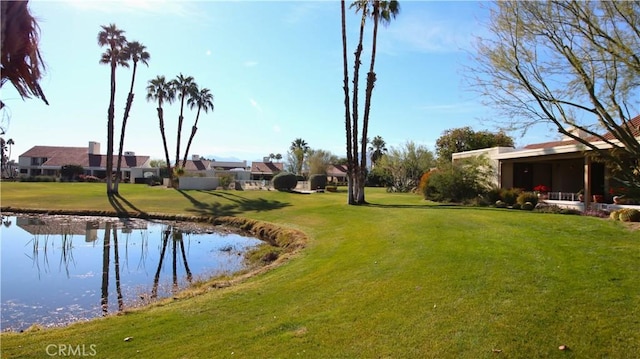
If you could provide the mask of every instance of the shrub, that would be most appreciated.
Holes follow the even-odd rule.
[[[337,186],[333,185],[329,185],[331,186],[325,186],[325,190],[329,192],[337,192]]]
[[[498,208],[505,208],[507,207],[506,203],[501,200],[497,200],[499,201],[496,201],[495,206]]]
[[[298,180],[295,174],[287,172],[281,172],[275,176],[272,181],[273,182],[273,186],[276,190],[283,191],[290,191],[296,187]]]
[[[619,220],[625,222],[640,222],[640,211],[630,208],[624,208],[619,211]]]
[[[516,203],[511,207],[514,209],[520,209],[522,208],[522,204],[518,203]]]
[[[101,182],[103,181],[99,178],[95,176],[89,175],[79,175],[78,179],[79,179],[80,182]]]
[[[501,192],[501,199],[508,205],[512,205],[516,202],[519,195],[522,191],[521,189],[516,188],[512,188],[510,189],[502,189]]]
[[[488,202],[493,203],[497,202],[497,201],[502,199],[501,194],[501,189],[496,187],[489,189],[485,195],[486,198]]]
[[[521,205],[525,204],[526,202],[530,202],[534,207],[537,205],[538,201],[538,197],[536,193],[532,192],[521,192],[517,197],[516,202],[520,204]]]
[[[311,190],[320,189],[325,189],[327,182],[327,176],[324,174],[313,174],[315,175],[311,175],[309,179],[310,183],[310,188]]]
[[[534,209],[535,207],[535,205],[531,202],[525,202],[522,206],[521,208],[524,210],[528,210],[530,211]]]
[[[582,213],[581,211],[573,209],[563,208],[556,205],[541,205],[540,203],[535,207],[535,211],[541,213],[562,214],[566,214],[581,215]]]
[[[222,175],[219,179],[219,186],[225,188],[223,189],[228,189],[230,185],[230,184],[234,182],[234,176],[229,174],[224,174],[226,175]]]
[[[620,211],[615,210],[610,213],[609,218],[615,221],[619,220],[620,212]]]

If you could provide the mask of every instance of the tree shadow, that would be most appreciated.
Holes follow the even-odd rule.
[[[198,190],[200,192],[226,200],[232,203],[223,204],[219,202],[206,203],[198,200],[183,190],[178,190],[185,198],[189,199],[195,208],[188,210],[202,216],[235,216],[248,211],[255,211],[259,212],[280,209],[291,205],[284,202],[268,200],[262,198],[256,199],[249,199],[235,194],[227,193],[222,193],[210,191]]]
[[[123,197],[118,193],[109,193],[108,198],[109,202],[114,209],[118,215],[126,215],[131,211],[135,212],[139,214],[146,215],[147,213],[143,211],[138,208],[132,203]]]

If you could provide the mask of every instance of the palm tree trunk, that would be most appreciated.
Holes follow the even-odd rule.
[[[361,61],[360,61],[363,48],[363,43],[364,31],[366,20],[366,10],[363,8],[360,28],[358,45],[354,54],[355,56],[354,65],[353,96],[352,115],[353,119],[352,134],[353,132],[352,140],[353,144],[352,149],[353,156],[352,160],[353,174],[353,180],[350,184],[352,193],[354,197],[353,201],[357,204],[357,199],[359,195],[360,181],[360,177],[359,175],[361,171],[358,161],[358,115],[358,104],[359,72]]]
[[[347,155],[347,172],[348,204],[350,205],[354,204],[352,193],[353,165],[352,140],[351,115],[350,107],[349,86],[348,63],[347,47],[346,24],[346,19],[345,0],[341,0],[341,20],[342,36],[343,58],[343,84],[344,94],[345,116],[346,147]]]
[[[125,134],[125,131],[127,122],[134,97],[133,90],[136,72],[137,66],[137,62],[134,62],[133,68],[132,75],[131,85],[126,104],[122,123],[120,140],[116,171],[117,175],[115,181],[114,189],[114,193],[119,193],[119,184],[121,177],[121,167]]]
[[[114,142],[114,125],[115,109],[114,111],[115,103],[116,81],[115,77],[116,67],[115,59],[111,61],[111,83],[110,102],[108,110],[107,137],[106,174],[107,194],[109,195],[113,192],[112,183],[113,162]]]
[[[117,228],[113,228],[114,253],[114,260],[115,280],[117,299],[118,306],[118,310],[121,311],[124,309],[123,295],[122,295],[120,275],[119,258],[119,254],[117,232]]]
[[[158,266],[155,274],[152,288],[151,299],[157,298],[159,283],[160,274],[164,258],[169,236],[171,232],[171,228],[168,228],[163,231],[163,244],[160,255]]]
[[[184,116],[183,118],[184,99],[186,94],[184,92],[182,93],[181,104],[180,113],[178,121],[177,136],[176,153],[175,162],[176,160],[174,167],[178,168],[180,155],[179,157],[179,154],[180,150],[181,134],[183,122]],[[183,167],[187,164],[183,163]]]
[[[173,186],[173,177],[171,171],[171,163],[170,161],[165,131],[163,115],[163,110],[160,103],[158,109],[157,107],[157,112],[159,120],[159,125],[162,138],[165,156],[167,170],[170,181],[170,185]]]
[[[361,180],[359,184],[359,195],[356,203],[363,204],[365,203],[364,187],[366,178],[365,174],[366,162],[366,139],[368,135],[368,127],[372,94],[376,79],[376,75],[374,71],[377,43],[377,35],[379,20],[379,7],[380,5],[378,0],[373,0],[373,15],[374,19],[372,43],[372,47],[370,67],[367,77],[367,84],[365,92],[365,100],[363,122],[363,129],[361,146],[362,146],[360,163],[361,163],[359,176]]]
[[[187,159],[191,144],[194,137],[197,131],[197,126],[201,109],[201,105],[200,107],[199,105],[196,118],[193,127],[192,125],[192,130],[185,150],[183,162],[183,167],[185,163],[186,164]]]
[[[110,245],[111,223],[107,221],[105,228],[103,243],[103,264],[102,268],[101,299],[101,308],[104,316],[108,315],[108,293],[109,271],[109,263]]]

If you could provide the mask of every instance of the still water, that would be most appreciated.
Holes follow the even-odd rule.
[[[0,228],[0,271],[1,324],[2,330],[23,330],[36,323],[44,327],[64,325],[71,322],[103,316],[169,296],[186,287],[192,282],[223,274],[230,274],[244,269],[244,253],[249,249],[263,243],[258,239],[242,235],[234,231],[187,223],[121,219],[104,217],[36,216],[3,216]]]

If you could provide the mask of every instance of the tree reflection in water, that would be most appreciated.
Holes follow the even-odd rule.
[[[188,223],[68,216],[4,216],[0,219],[2,226],[2,300],[2,327],[8,329],[25,329],[23,325],[36,322],[46,325],[55,325],[92,317],[102,316],[131,307],[145,304],[163,297],[170,296],[193,282],[196,276],[208,277],[236,272],[244,267],[242,253],[261,242],[257,239],[213,228],[204,228]],[[60,263],[57,271],[50,266]]]

